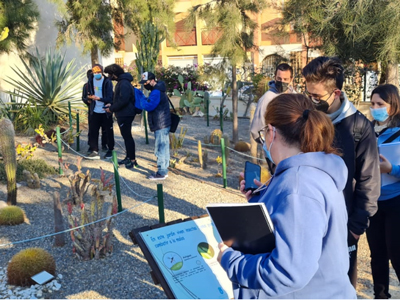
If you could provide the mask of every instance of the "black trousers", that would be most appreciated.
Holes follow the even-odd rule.
[[[382,201],[378,201],[378,211],[370,220],[370,225],[366,232],[367,234],[367,238],[371,253],[371,268],[374,286],[374,290],[375,298],[380,299],[390,298],[389,289],[389,260],[390,260],[398,278],[400,281],[400,197],[395,197],[397,198]]]
[[[122,136],[124,140],[127,156],[130,160],[135,160],[135,144],[134,140],[132,136],[132,123],[134,119],[134,115],[130,117],[118,117],[117,120],[120,130]]]
[[[113,121],[112,116],[105,113],[97,113],[93,112],[89,125],[89,131],[90,137],[89,139],[90,145],[89,145],[92,151],[99,151],[98,143],[99,133],[100,128],[106,132],[107,141],[107,145],[109,150],[113,150],[115,145],[113,129]]]
[[[348,229],[348,247],[350,263],[349,268],[348,275],[351,283],[356,290],[357,282],[357,261],[358,243],[359,239],[356,239]]]
[[[107,145],[107,136],[105,128],[102,128],[101,137],[101,143],[102,147],[108,146]],[[90,131],[91,115],[89,111],[88,116],[88,122],[89,126],[88,131],[88,144],[90,148]]]

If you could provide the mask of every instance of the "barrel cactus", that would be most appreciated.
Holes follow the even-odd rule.
[[[217,129],[213,130],[210,136],[210,142],[215,145],[221,144],[220,143],[220,139],[221,139],[223,134],[221,130],[220,129]]]
[[[10,285],[27,286],[34,284],[37,284],[30,278],[33,276],[43,271],[46,271],[51,274],[55,276],[56,266],[55,261],[51,254],[43,249],[39,248],[28,248],[19,252],[13,256],[7,268],[7,272],[8,282]]]
[[[3,118],[0,121],[0,129],[1,127],[0,136],[0,152],[2,153],[7,180],[7,205],[17,205],[17,196],[16,175],[17,165],[15,145],[14,138],[15,135],[14,128],[12,123],[9,119]]]
[[[20,207],[16,206],[6,206],[8,207],[1,208],[0,211],[0,225],[16,225],[20,224],[24,222],[25,216],[24,212]]]
[[[234,149],[237,151],[242,152],[246,152],[250,151],[250,145],[247,143],[243,141],[239,141],[235,144]]]

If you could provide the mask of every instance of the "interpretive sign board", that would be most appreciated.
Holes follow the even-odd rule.
[[[217,260],[218,252],[219,254],[218,243],[222,241],[217,231],[209,216],[191,220],[187,220],[153,229],[149,227],[144,227],[134,230],[130,233],[131,237],[139,246],[153,271],[154,275],[161,285],[169,298],[184,299],[224,299],[233,298],[232,284]]]

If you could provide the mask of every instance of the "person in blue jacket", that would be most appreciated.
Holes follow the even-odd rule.
[[[218,259],[233,284],[235,298],[315,298],[326,299],[330,298],[355,299],[357,295],[347,275],[349,264],[347,244],[347,213],[343,192],[347,178],[347,169],[337,150],[332,147],[335,131],[331,122],[325,114],[316,110],[310,99],[298,94],[280,94],[269,103],[265,117],[265,127],[260,128],[259,135],[265,154],[276,166],[275,172],[268,186],[262,185],[258,188],[260,195],[251,195],[252,191],[244,192],[245,181],[241,181],[241,190],[250,202],[264,202],[273,221],[276,247],[271,253],[262,253],[254,255],[244,254],[229,247],[222,243],[219,244],[220,251]]]
[[[391,177],[399,179],[397,182],[387,185],[381,186],[381,194],[378,200],[378,211],[370,220],[370,225],[366,232],[367,238],[371,253],[371,268],[373,280],[375,299],[386,299],[392,297],[389,293],[389,259],[400,281],[400,165],[393,164],[381,154],[380,171],[383,174],[389,174]],[[384,144],[400,142],[400,99],[399,92],[396,86],[390,84],[387,84],[376,87],[372,92],[371,97],[371,114],[374,120],[374,128],[378,138],[378,146]]]
[[[169,145],[169,134],[171,123],[171,116],[168,99],[166,93],[166,87],[164,81],[156,81],[156,78],[154,74],[150,72],[144,72],[141,76],[142,80],[140,82],[150,93],[148,97],[141,97],[141,107],[148,112],[148,122],[150,130],[155,134],[155,155],[157,158],[157,172],[149,176],[148,179],[153,180],[165,180],[168,176],[168,170],[170,158]]]

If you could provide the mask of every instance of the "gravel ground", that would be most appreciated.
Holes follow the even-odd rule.
[[[128,234],[132,229],[158,223],[158,214],[157,199],[148,200],[157,194],[157,184],[146,179],[150,172],[155,172],[154,135],[149,133],[149,144],[146,146],[144,131],[135,131],[134,135],[136,146],[137,159],[140,167],[132,171],[124,168],[120,168],[122,199],[123,207],[132,209],[118,216],[115,221],[113,245],[114,250],[112,255],[100,260],[82,261],[73,256],[70,235],[66,235],[67,245],[61,248],[53,247],[53,238],[47,238],[36,241],[0,248],[0,267],[5,267],[12,256],[22,249],[29,247],[41,247],[50,252],[56,260],[57,273],[62,274],[61,289],[50,294],[44,294],[45,298],[80,299],[124,298],[167,298],[161,287],[154,284],[149,273],[150,269],[139,247],[133,244]],[[208,128],[204,119],[185,116],[179,125],[189,129],[182,147],[177,157],[180,158],[190,154],[184,163],[177,165],[177,172],[170,172],[168,179],[163,182],[165,213],[166,222],[205,214],[205,207],[208,203],[227,202],[244,202],[244,198],[238,192],[238,173],[242,171],[246,157],[231,152],[228,169],[228,189],[222,189],[222,178],[214,177],[222,168],[214,160],[220,153],[220,148],[209,148],[209,169],[202,170],[197,160],[197,139],[201,140],[214,129],[219,128],[219,121],[211,120]],[[41,181],[41,190],[31,190],[23,182],[18,190],[18,205],[25,210],[28,219],[24,224],[10,227],[0,226],[0,244],[33,238],[54,232],[53,192],[59,191],[62,199],[66,199],[69,188],[69,183],[66,177],[52,176]],[[370,272],[368,247],[364,235],[360,243],[359,280],[360,284],[357,290],[359,298],[373,298]],[[85,173],[88,168],[95,179],[100,177],[100,166],[104,169],[107,177],[113,173],[112,163],[104,160],[82,160],[82,168]],[[56,150],[49,145],[34,152],[36,158],[44,158],[56,168],[58,160]],[[249,142],[249,119],[239,119],[240,139]],[[126,155],[119,145],[123,145],[123,140],[115,123],[116,150],[120,160]],[[70,150],[63,154],[64,162],[70,163],[71,170],[75,170],[76,155]],[[391,269],[392,291],[393,298],[400,298],[400,291],[395,274]],[[81,137],[81,153],[86,153],[86,131]],[[227,120],[224,124],[225,132],[231,135],[233,124]],[[6,186],[0,183],[0,199],[6,199]],[[17,141],[29,141],[29,138],[17,137]],[[68,210],[63,206],[65,217]],[[135,125],[134,130],[140,128]]]

